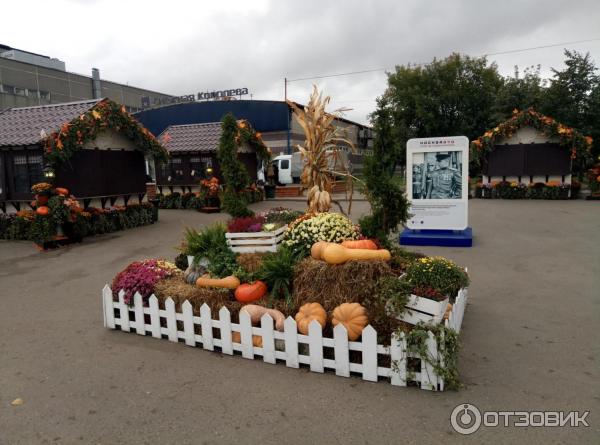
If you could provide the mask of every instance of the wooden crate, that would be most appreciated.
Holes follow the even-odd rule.
[[[410,295],[408,303],[404,306],[408,309],[397,318],[409,324],[417,325],[419,322],[432,323],[440,323],[442,320],[449,301],[449,297],[442,301],[437,301],[415,295]]]
[[[227,243],[230,248],[235,252],[240,253],[271,252],[275,252],[281,243],[284,236],[284,233],[287,229],[287,224],[271,232],[258,232],[226,233]]]

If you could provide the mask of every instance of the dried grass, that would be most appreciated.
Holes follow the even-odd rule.
[[[266,254],[267,253],[243,253],[237,256],[237,260],[238,264],[243,267],[246,271],[250,273],[254,273],[258,271],[262,265],[263,260]]]

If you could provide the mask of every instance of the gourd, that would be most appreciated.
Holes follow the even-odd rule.
[[[240,310],[243,310],[250,315],[250,319],[252,324],[256,324],[260,323],[261,318],[266,312],[272,317],[275,322],[275,326],[276,330],[280,331],[284,331],[284,325],[285,317],[283,313],[275,309],[269,309],[265,307],[253,304],[249,304],[242,307]]]
[[[453,307],[452,303],[448,303],[443,317],[444,320],[448,320]]]
[[[315,320],[324,328],[326,324],[327,314],[322,305],[316,302],[311,303],[307,303],[300,307],[298,312],[295,317],[298,329],[299,332],[305,335],[308,335],[310,323]]]
[[[206,268],[197,264],[190,264],[184,272],[184,279],[186,283],[191,284],[195,284],[199,278],[200,278],[206,273]]]
[[[36,213],[39,215],[43,216],[47,216],[49,213],[50,212],[48,207],[46,206],[41,206],[36,209]]]
[[[320,260],[322,259],[322,254],[323,250],[327,245],[332,244],[332,243],[324,241],[319,241],[315,243],[314,243],[311,248],[311,256],[313,259]]]
[[[263,345],[263,341],[262,336],[254,335],[252,335],[252,342],[254,347],[262,347]],[[234,331],[232,331],[232,342],[237,343],[241,343],[241,336],[240,332]]]
[[[238,278],[232,275],[224,278],[219,279],[215,279],[211,278],[207,275],[204,275],[196,280],[196,287],[213,287],[231,289],[235,289],[241,284]]]
[[[57,187],[56,189],[55,187],[55,192],[60,195],[64,196],[68,196],[69,194],[69,193],[68,189],[64,188]]]
[[[377,244],[373,241],[368,239],[362,240],[347,240],[342,242],[341,245],[350,249],[362,249],[377,250],[378,248]]]
[[[341,323],[346,328],[348,335],[348,339],[352,341],[356,340],[361,335],[362,331],[368,323],[367,309],[358,303],[344,303],[334,309],[332,316],[332,323],[334,327]]]
[[[391,255],[389,251],[385,249],[372,250],[368,249],[350,249],[339,244],[330,244],[324,248],[321,256],[323,260],[330,264],[342,264],[350,260],[375,260],[388,261],[391,259]]]
[[[235,296],[236,300],[242,303],[249,303],[261,299],[267,292],[267,285],[262,281],[258,280],[253,283],[245,283],[238,286],[235,291]]]

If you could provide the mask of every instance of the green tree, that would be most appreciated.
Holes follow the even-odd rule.
[[[363,217],[359,221],[363,234],[369,237],[378,239],[385,245],[389,245],[388,237],[392,232],[396,231],[399,225],[404,223],[408,217],[408,201],[399,183],[394,178],[396,167],[399,160],[399,153],[403,152],[404,145],[399,145],[394,129],[392,116],[394,111],[389,103],[389,99],[385,95],[377,100],[377,109],[371,116],[375,137],[373,143],[373,154],[365,157],[363,171],[366,187],[365,191],[371,206],[371,214]]]
[[[398,143],[405,146],[407,140],[414,137],[429,137],[453,135],[464,135],[471,139],[478,137],[494,123],[492,115],[498,91],[504,83],[495,64],[488,65],[486,58],[473,58],[455,53],[442,60],[434,59],[432,63],[424,66],[397,66],[395,72],[388,74],[388,87],[385,94],[389,99],[389,104],[392,109],[392,116],[394,131]]]
[[[542,107],[542,112],[554,118],[565,125],[575,128],[584,134],[594,137],[592,152],[595,160],[600,153],[600,127],[598,107],[600,103],[599,92],[600,77],[597,73],[597,69],[588,52],[584,55],[576,51],[565,50],[565,68],[561,71],[553,69],[553,78],[545,95]]]
[[[244,164],[238,159],[236,137],[238,134],[238,127],[236,118],[230,112],[221,120],[222,130],[217,155],[224,181],[225,188],[223,198],[223,209],[233,217],[246,216],[253,214],[247,207],[247,201],[242,191],[250,185],[250,179],[248,173]]]
[[[501,122],[510,117],[514,109],[523,110],[533,107],[534,109],[539,110],[543,100],[546,89],[546,81],[541,78],[540,73],[540,66],[526,68],[521,76],[518,66],[515,66],[515,70],[514,77],[505,77],[502,86],[498,90],[494,106],[493,119],[496,123]]]

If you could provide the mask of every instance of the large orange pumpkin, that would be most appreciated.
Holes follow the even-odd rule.
[[[36,212],[38,215],[45,216],[49,215],[49,208],[46,206],[41,206],[36,209]]]
[[[345,326],[348,334],[348,339],[352,341],[356,340],[361,335],[362,331],[368,324],[368,318],[366,308],[358,303],[344,303],[334,309],[332,316],[332,323],[334,327],[341,323]]]
[[[262,298],[267,292],[267,287],[265,283],[259,280],[258,280],[253,283],[245,283],[238,286],[235,291],[235,296],[236,300],[242,303],[248,303],[256,301]]]
[[[311,303],[307,303],[300,307],[298,312],[295,317],[298,329],[299,332],[305,335],[308,335],[310,323],[315,319],[324,329],[326,322],[327,314],[322,305],[316,302]]]
[[[341,243],[342,246],[352,249],[364,249],[377,250],[378,248],[377,244],[373,241],[368,239],[362,240],[348,240]]]

